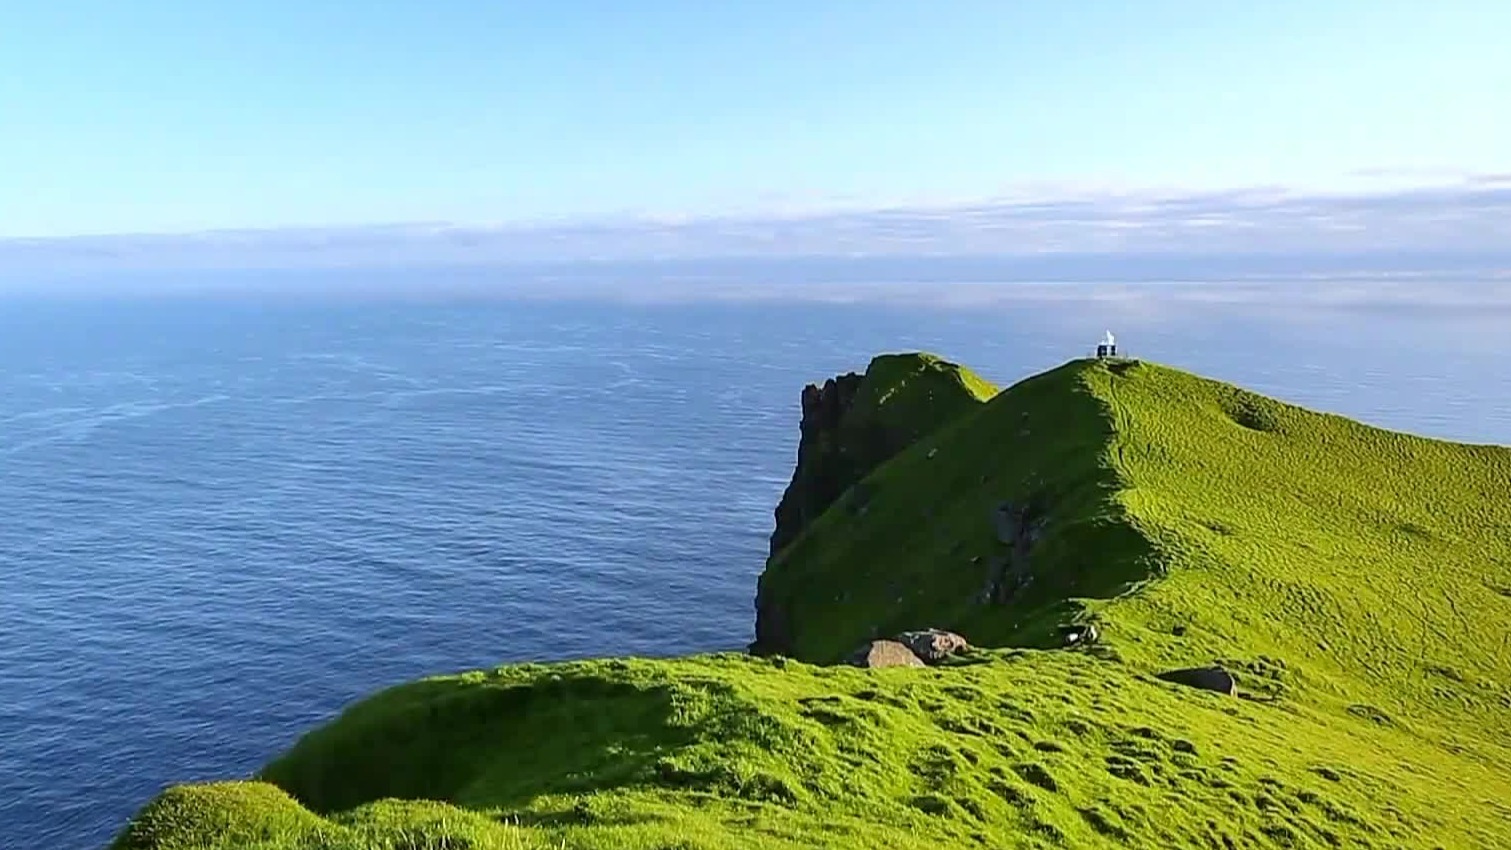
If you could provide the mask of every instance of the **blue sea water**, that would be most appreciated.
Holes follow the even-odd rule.
[[[1511,443],[1510,283],[1481,283],[1340,291],[1321,284],[1266,287],[940,287],[922,295],[866,286],[634,294],[360,299],[272,297],[0,300],[0,833],[17,848],[101,848],[137,807],[170,782],[245,776],[356,697],[417,676],[515,660],[632,653],[654,655],[739,648],[752,636],[754,591],[775,506],[794,462],[802,384],[862,366],[873,352],[926,348],[969,364],[1003,385],[1085,353],[1107,326],[1120,331],[1123,350],[1388,427],[1468,441]]]

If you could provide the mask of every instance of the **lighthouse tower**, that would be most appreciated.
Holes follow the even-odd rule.
[[[1114,336],[1110,330],[1105,333],[1101,342],[1097,346],[1095,355],[1099,358],[1108,358],[1117,356],[1117,350]]]

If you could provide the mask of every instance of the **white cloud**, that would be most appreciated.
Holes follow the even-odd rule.
[[[1215,190],[1044,188],[971,203],[902,205],[697,218],[673,216],[507,225],[428,223],[163,235],[117,235],[46,239],[0,239],[0,274],[101,269],[156,269],[525,264],[668,261],[700,264],[732,256],[779,262],[805,257],[896,258],[975,258],[1009,277],[1098,277],[1141,266],[1153,277],[1170,276],[1179,261],[1203,274],[1289,275],[1356,271],[1373,273],[1503,269],[1511,265],[1511,174],[1464,175],[1383,169],[1357,175],[1354,187],[1321,192],[1262,186]]]

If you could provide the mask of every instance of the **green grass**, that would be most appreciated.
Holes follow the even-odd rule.
[[[996,394],[997,388],[968,369],[928,354],[881,355],[872,360],[863,376],[849,375],[835,379],[834,395],[854,393],[838,421],[818,428],[806,418],[794,476],[776,509],[776,528],[772,538],[773,551],[781,549],[829,508],[833,501],[867,474],[921,437],[968,413]]]
[[[977,403],[991,398],[998,393],[998,388],[967,368],[929,353],[878,355],[869,364],[849,417],[854,425],[871,424],[892,430],[909,431],[916,438],[950,420],[971,411]]]
[[[1149,573],[1150,549],[1113,498],[1119,478],[1107,459],[1113,433],[1105,404],[1078,380],[1079,371],[1064,367],[1029,379],[919,441],[863,481],[771,561],[760,582],[760,597],[787,610],[792,656],[823,663],[840,660],[866,638],[924,626],[955,627],[968,637],[985,645],[1040,645],[1046,643],[1072,597],[1107,594]],[[1049,522],[1030,558],[1035,580],[1016,597],[1010,610],[979,604],[996,562],[1007,552],[998,540],[992,514],[1003,503],[1044,506]],[[863,511],[853,504],[864,494]]]
[[[176,787],[149,804],[117,841],[119,850],[407,848],[1020,847],[1511,847],[1511,450],[1432,441],[1310,412],[1151,363],[1075,361],[968,407],[865,478],[865,510],[842,498],[769,563],[760,591],[791,609],[795,659],[721,655],[524,665],[425,680],[378,693],[306,737],[253,781]],[[983,647],[947,667],[872,671],[826,666],[874,633],[921,626],[954,627]],[[1037,532],[1025,555],[1009,563],[1033,578],[1002,604],[982,594],[1005,555],[991,516],[1001,502],[1027,507]],[[1157,682],[1155,671],[1223,660],[1239,677],[1240,699]],[[1050,649],[1057,623],[1095,618],[1104,644],[1084,651]]]

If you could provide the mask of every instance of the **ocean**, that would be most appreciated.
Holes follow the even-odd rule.
[[[1511,282],[1133,285],[610,287],[361,295],[361,286],[316,297],[252,287],[218,295],[12,297],[0,300],[0,835],[14,848],[102,848],[139,805],[171,782],[244,777],[355,698],[417,676],[509,662],[615,654],[660,655],[742,648],[753,633],[753,596],[777,502],[794,464],[802,385],[861,368],[875,352],[924,349],[961,361],[1003,386],[1086,353],[1109,328],[1125,353],[1186,368],[1308,406],[1435,437],[1511,444]]]

